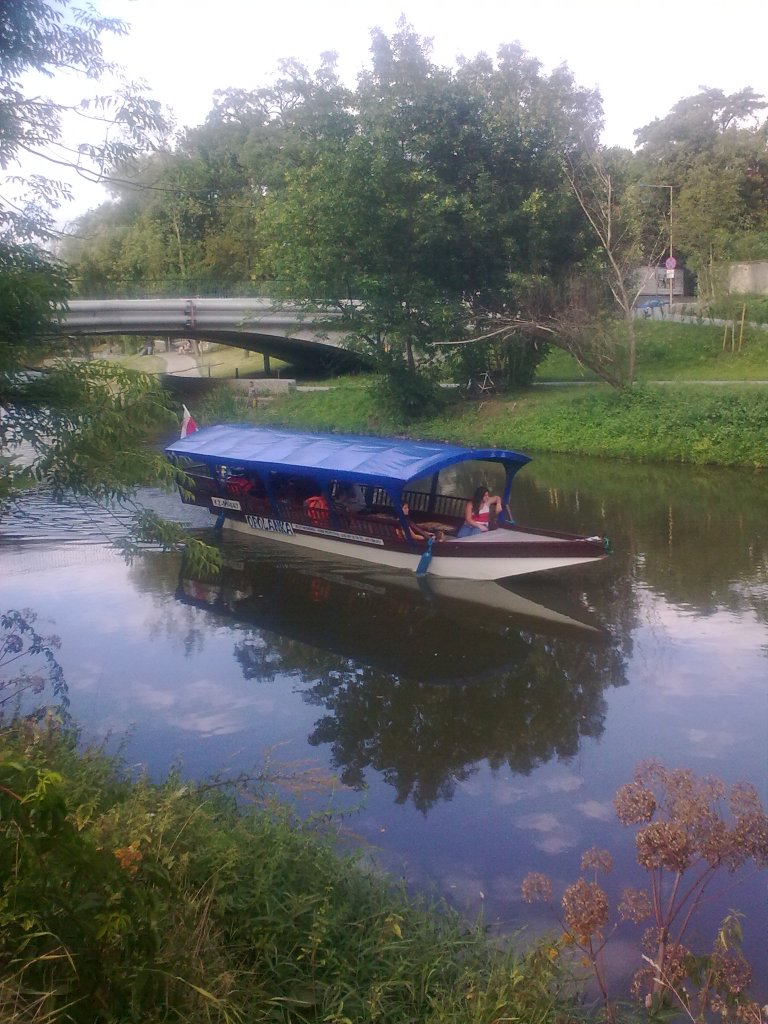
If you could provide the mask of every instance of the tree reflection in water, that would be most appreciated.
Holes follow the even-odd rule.
[[[249,635],[236,641],[235,653],[246,679],[269,680],[287,672],[302,681],[305,701],[325,710],[308,738],[311,745],[330,744],[333,765],[347,786],[364,787],[368,769],[381,773],[401,803],[411,800],[424,813],[437,801],[452,798],[457,784],[471,776],[482,762],[525,774],[553,758],[575,757],[582,737],[598,737],[604,729],[604,688],[626,683],[621,644],[586,622],[578,603],[559,612],[537,602],[539,590],[519,584],[514,592],[495,584],[418,584],[414,577],[397,574],[379,575],[285,562],[269,559],[226,569],[219,581],[207,582],[181,576],[179,599],[233,616]]]

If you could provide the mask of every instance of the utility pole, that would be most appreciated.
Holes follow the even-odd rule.
[[[674,186],[660,186],[663,187],[668,187],[670,192],[669,209],[669,217],[670,221],[669,230],[670,235],[669,244],[669,257],[666,263],[669,286],[669,309],[670,315],[672,310],[673,294],[676,266],[676,260],[673,253],[673,190]]]
[[[676,186],[667,184],[638,183],[641,188],[660,188],[669,190],[669,255],[665,262],[666,274],[669,291],[669,300],[670,313],[672,304],[674,288],[675,274],[677,263],[673,250],[674,237],[673,210],[673,191]]]

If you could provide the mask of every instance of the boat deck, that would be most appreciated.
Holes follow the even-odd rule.
[[[459,541],[463,544],[480,544],[484,545],[493,544],[526,543],[541,544],[544,539],[549,544],[567,544],[572,542],[572,538],[560,537],[548,535],[544,537],[539,533],[533,533],[522,530],[515,530],[497,529],[461,538],[451,538]]]

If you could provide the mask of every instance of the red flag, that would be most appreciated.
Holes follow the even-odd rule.
[[[198,429],[198,425],[190,413],[186,405],[183,405],[183,417],[181,427],[180,437],[183,438],[194,432]]]

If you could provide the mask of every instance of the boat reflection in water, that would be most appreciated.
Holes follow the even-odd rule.
[[[468,777],[481,761],[525,773],[552,758],[576,755],[581,737],[601,734],[605,715],[603,688],[624,682],[622,657],[610,637],[591,622],[582,607],[556,609],[537,600],[543,594],[557,595],[537,585],[512,589],[493,582],[418,580],[411,574],[351,568],[345,563],[270,555],[261,558],[227,562],[218,580],[200,580],[182,572],[178,599],[238,621],[234,652],[246,679],[271,680],[286,672],[303,681],[303,700],[324,709],[308,740],[313,745],[330,744],[333,764],[346,785],[362,787],[368,770],[381,772],[401,802],[411,799],[424,811],[437,800],[450,798],[457,782]]]

